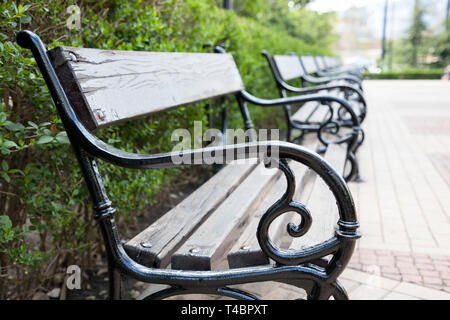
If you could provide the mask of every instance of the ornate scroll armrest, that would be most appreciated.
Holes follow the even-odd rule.
[[[337,277],[349,261],[354,248],[355,242],[360,236],[357,230],[359,226],[356,218],[353,214],[355,210],[351,194],[346,191],[347,187],[341,176],[322,158],[315,157],[313,162],[308,162],[313,170],[323,179],[334,195],[339,213],[339,219],[335,236],[328,240],[308,248],[300,250],[289,250],[281,249],[274,244],[269,237],[269,227],[276,218],[287,212],[294,212],[302,218],[298,226],[290,222],[287,227],[287,231],[291,237],[301,237],[308,232],[313,222],[311,214],[307,207],[293,199],[295,192],[295,176],[285,158],[276,159],[270,163],[276,163],[287,179],[287,188],[282,197],[269,208],[260,220],[257,232],[258,241],[264,253],[279,265],[296,265],[315,261],[331,254],[333,256],[326,268],[326,272],[332,277]],[[299,161],[294,155],[291,159]]]

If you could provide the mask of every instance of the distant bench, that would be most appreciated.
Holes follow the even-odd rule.
[[[255,97],[246,91],[233,58],[230,54],[144,52],[58,47],[47,52],[39,38],[30,31],[21,31],[16,41],[23,47],[31,49],[57,108],[81,168],[93,202],[96,219],[100,225],[108,256],[110,288],[110,298],[121,298],[121,280],[125,275],[144,282],[165,286],[147,295],[146,299],[160,299],[178,295],[196,293],[220,295],[241,299],[256,299],[255,294],[230,286],[265,281],[275,281],[303,288],[309,299],[348,299],[345,289],[336,281],[349,261],[359,236],[355,208],[350,191],[341,175],[347,156],[347,147],[336,144],[328,145],[323,158],[313,152],[318,143],[317,139],[304,140],[305,147],[281,141],[256,141],[184,150],[160,154],[136,154],[117,149],[98,139],[93,133],[95,129],[179,106],[224,96],[235,96],[246,130],[253,127],[246,103],[267,107],[311,101],[314,97],[293,97],[267,100]],[[121,167],[154,170],[160,168],[196,165],[195,158],[230,162],[189,196],[136,236],[122,244],[114,220],[115,210],[105,191],[95,158]],[[351,109],[348,103],[337,98],[320,95],[320,100],[335,101]],[[262,151],[267,165],[258,160]],[[234,160],[224,158],[231,150]],[[190,161],[177,164],[179,157]],[[238,158],[248,159],[241,165]]]
[[[353,64],[347,65],[342,65],[338,57],[325,56],[310,56],[301,56],[300,59],[303,60],[311,60],[311,57],[314,61],[316,69],[315,74],[320,77],[341,77],[346,75],[350,75],[357,78],[359,84],[363,79],[363,70],[366,68],[362,65]],[[310,64],[312,62],[307,62]]]
[[[287,141],[300,141],[308,133],[317,133],[322,143],[326,145],[330,143],[340,143],[349,138],[349,132],[359,130],[359,140],[354,145],[351,140],[348,144],[348,161],[351,166],[345,177],[347,181],[352,180],[360,181],[358,164],[355,153],[364,140],[364,131],[359,127],[366,117],[367,107],[363,92],[360,88],[361,84],[358,77],[344,72],[327,77],[315,77],[319,70],[313,56],[304,56],[300,57],[294,54],[286,55],[271,55],[266,51],[262,52],[267,61],[277,86],[280,96],[284,98],[291,94],[307,96],[313,94],[331,95],[347,101],[352,107],[350,111],[341,104],[334,101],[316,99],[307,103],[297,104],[299,108],[293,113],[290,105],[284,105],[288,130]],[[303,84],[308,83],[306,87],[298,87],[288,83],[295,79],[300,80]],[[322,138],[326,132],[332,132],[333,140],[326,140]],[[294,131],[300,132],[300,136],[293,139]]]

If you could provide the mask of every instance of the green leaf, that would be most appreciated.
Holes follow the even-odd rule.
[[[38,144],[46,144],[52,142],[54,138],[52,136],[48,136],[44,135],[46,136],[41,136],[37,142],[35,143]]]
[[[18,147],[18,145],[14,142],[9,140],[5,140],[1,145],[2,147],[7,148]]]
[[[0,175],[5,181],[9,183],[11,180],[11,179],[8,175],[8,174],[3,171],[0,171]]]
[[[9,217],[10,216],[4,215],[0,215],[0,226],[2,226],[2,228],[7,227],[7,228],[11,228],[12,227],[12,223]]]
[[[9,167],[8,163],[4,160],[2,160],[2,167],[4,171],[6,171],[10,168]]]
[[[6,128],[11,131],[19,131],[25,128],[21,123],[11,123],[4,126],[6,127]]]
[[[60,143],[65,144],[69,144],[70,142],[68,138],[67,133],[64,131],[59,133],[56,136],[56,140]]]
[[[26,4],[28,5],[24,5],[22,9],[22,13],[28,10],[32,5],[30,4]]]
[[[36,129],[38,129],[38,125],[31,121],[26,122],[32,127]]]

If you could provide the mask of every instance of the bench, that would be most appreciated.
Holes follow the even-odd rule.
[[[270,68],[278,89],[280,97],[288,97],[289,93],[301,94],[305,97],[316,94],[331,95],[348,102],[352,107],[350,112],[340,101],[325,101],[318,99],[303,104],[293,113],[290,105],[284,105],[288,130],[287,141],[295,141],[303,138],[306,134],[317,133],[319,140],[325,145],[346,143],[348,147],[348,161],[350,165],[345,176],[346,181],[362,181],[359,175],[359,167],[355,153],[364,141],[364,132],[360,126],[366,117],[367,109],[366,102],[362,91],[345,82],[329,82],[309,87],[299,87],[289,84],[290,80],[298,79],[303,81],[310,71],[317,72],[314,68],[306,69],[297,55],[271,55],[266,51],[262,51],[263,55],[266,59]],[[349,138],[355,131],[359,131],[360,137],[357,142]],[[300,135],[296,139],[292,139],[294,131],[300,131]],[[328,138],[323,137],[328,132]]]
[[[323,56],[313,56],[313,58],[317,68],[316,74],[321,77],[328,77],[339,76],[345,74],[353,75],[354,76],[361,80],[364,78],[362,73],[363,67],[356,65],[341,65],[339,60],[337,57]]]
[[[272,281],[291,285],[305,290],[309,299],[348,299],[347,294],[337,279],[349,262],[359,235],[355,208],[351,194],[341,174],[347,151],[339,145],[328,145],[323,158],[305,147],[283,141],[257,141],[252,138],[245,143],[210,146],[196,149],[186,149],[159,154],[136,154],[117,149],[98,139],[94,133],[96,128],[201,101],[227,96],[236,97],[246,131],[253,127],[246,103],[269,107],[305,102],[303,97],[259,99],[246,91],[232,55],[224,53],[182,53],[119,51],[81,48],[59,47],[47,51],[37,35],[29,31],[21,31],[17,37],[18,45],[31,50],[51,94],[80,166],[92,200],[96,219],[99,223],[108,257],[110,289],[110,299],[120,299],[123,277],[130,277],[162,288],[148,294],[144,299],[159,299],[188,294],[209,294],[242,299],[257,299],[256,295],[240,287],[247,284]],[[115,208],[106,193],[96,159],[127,168],[154,170],[179,166],[221,163],[227,164],[190,195],[129,241],[121,241],[114,219]],[[335,97],[320,96],[324,100],[336,101]],[[315,145],[317,138],[304,143]]]
[[[363,91],[361,83],[362,79],[359,75],[354,74],[353,70],[351,71],[348,70],[339,72],[329,73],[325,75],[320,76],[319,74],[324,71],[319,69],[315,57],[311,55],[299,56],[292,52],[291,55],[296,56],[300,62],[302,68],[304,73],[302,77],[305,86],[311,84],[316,85],[336,83],[344,83],[350,84],[356,86],[359,90]]]

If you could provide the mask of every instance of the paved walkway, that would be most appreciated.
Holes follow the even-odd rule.
[[[359,155],[362,175],[367,181],[359,184],[351,183],[350,187],[356,200],[363,237],[358,244],[358,248],[349,267],[356,269],[377,274],[387,278],[408,283],[414,283],[430,288],[450,293],[450,82],[437,81],[413,81],[365,81],[364,86],[369,108],[368,118],[363,126],[367,134],[367,140],[360,150]]]
[[[373,81],[364,82],[369,113],[363,127],[366,132],[366,140],[358,154],[362,176],[366,181],[362,183],[349,183],[358,209],[362,235],[349,266],[340,278],[351,299],[450,299],[450,82],[434,81]],[[271,283],[250,285],[249,292],[266,293],[263,297],[267,299],[295,299],[302,295],[300,291],[286,285]]]

